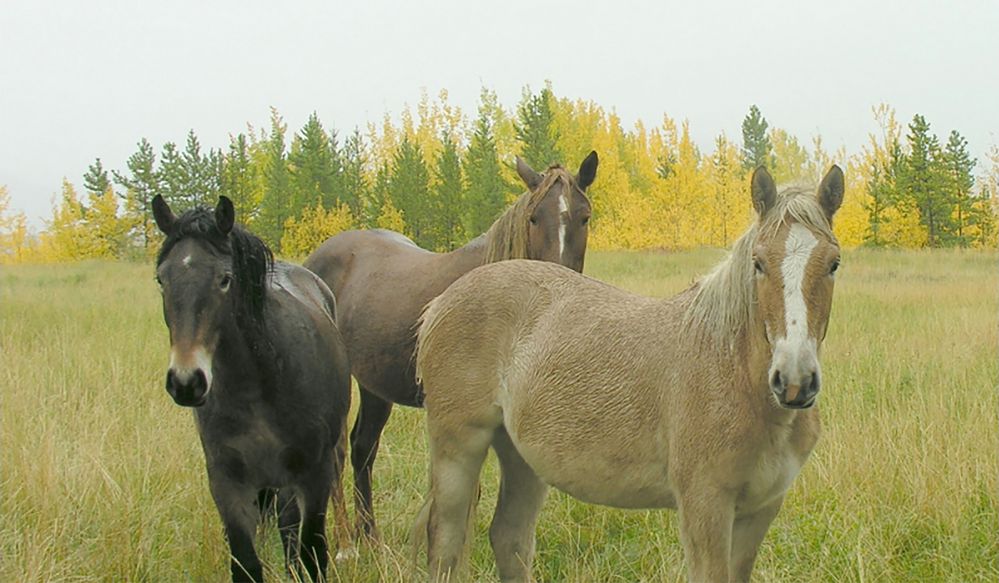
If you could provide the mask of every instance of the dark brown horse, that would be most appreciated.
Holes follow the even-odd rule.
[[[416,407],[422,406],[422,394],[415,380],[412,358],[415,342],[415,325],[424,306],[463,274],[485,263],[518,258],[552,261],[582,272],[591,210],[585,191],[595,179],[598,162],[596,152],[589,153],[574,176],[556,164],[540,175],[518,157],[517,172],[529,189],[485,233],[457,250],[440,254],[426,251],[401,234],[385,230],[349,231],[330,238],[303,263],[326,282],[337,296],[337,321],[348,348],[352,371],[360,387],[360,410],[350,435],[351,461],[354,469],[357,534],[375,535],[371,496],[371,475],[381,433],[394,403]]]
[[[192,407],[203,447],[211,492],[220,513],[231,550],[231,572],[233,581],[262,581],[262,569],[252,543],[261,511],[276,494],[279,526],[289,568],[305,567],[298,579],[318,581],[324,576],[328,557],[324,518],[332,487],[340,482],[335,449],[345,426],[350,396],[349,368],[346,351],[335,323],[335,302],[329,288],[307,269],[272,260],[271,252],[258,238],[234,224],[233,204],[223,196],[214,212],[202,207],[176,217],[160,195],[153,199],[154,219],[167,237],[159,253],[156,273],[162,292],[164,317],[170,333],[170,362],[166,376],[166,389],[178,405]]]

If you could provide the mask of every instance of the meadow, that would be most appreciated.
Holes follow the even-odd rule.
[[[827,340],[823,346],[822,438],[789,494],[761,549],[754,580],[764,582],[999,581],[999,452],[997,336],[999,302],[996,252],[862,250],[844,251]],[[202,455],[190,411],[175,406],[163,388],[168,343],[150,263],[93,262],[63,265],[3,267],[0,279],[0,581],[226,581],[228,553],[207,484]],[[685,570],[672,511],[626,511],[585,505],[552,490],[539,523],[535,576],[542,581],[685,581]],[[422,574],[422,561],[414,566],[408,534],[427,487],[427,458],[422,411],[397,407],[386,429],[375,471],[375,502],[382,544],[362,547],[358,558],[339,562],[329,572],[332,581],[398,581]],[[664,297],[683,289],[724,255],[708,249],[685,253],[593,252],[587,257],[587,274],[640,293]],[[499,483],[492,458],[485,469],[471,564],[473,580],[496,580],[486,530]],[[271,581],[285,579],[276,528],[265,524],[258,539]]]

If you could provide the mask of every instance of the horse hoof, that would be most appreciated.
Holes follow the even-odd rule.
[[[359,553],[356,547],[347,547],[349,548],[338,550],[335,557],[335,561],[340,561],[355,560],[359,558]]]

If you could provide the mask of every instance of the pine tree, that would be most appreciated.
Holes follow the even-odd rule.
[[[970,241],[968,226],[977,222],[977,215],[972,194],[975,183],[973,172],[977,160],[971,158],[967,150],[967,141],[956,130],[951,132],[943,154],[943,162],[946,168],[947,184],[952,206],[954,210],[953,217],[955,224],[954,242],[958,245],[964,247],[969,245]]]
[[[465,158],[465,170],[467,182],[466,201],[465,232],[474,237],[485,232],[501,213],[506,204],[506,195],[509,188],[502,175],[492,119],[488,106],[488,101],[484,99],[479,109],[479,113]]]
[[[429,184],[430,178],[423,161],[422,153],[418,145],[410,141],[408,137],[404,137],[394,157],[389,186],[389,197],[395,207],[402,212],[407,228],[407,235],[423,248],[435,249],[438,243],[434,225],[434,219],[437,212],[436,198],[432,195]]]
[[[263,192],[257,224],[256,232],[263,240],[276,249],[280,242],[285,222],[292,215],[291,198],[291,188],[286,156],[285,137],[287,128],[276,109],[271,109],[271,130],[268,139],[262,144],[264,155],[262,171],[263,177]]]
[[[365,215],[367,218],[365,225],[371,228],[386,228],[381,220],[388,203],[391,206],[394,212],[398,213],[398,209],[391,205],[390,197],[391,177],[391,168],[388,162],[383,162],[378,168],[375,177],[375,182],[365,206]],[[390,223],[395,224],[394,218]],[[404,229],[397,231],[401,233]]]
[[[187,191],[188,182],[182,154],[174,142],[166,142],[161,149],[159,165],[157,169],[157,176],[160,187],[160,193],[173,209],[177,212],[182,212],[194,206],[194,201]]]
[[[363,139],[359,129],[355,128],[354,132],[348,137],[344,145],[342,159],[343,169],[341,179],[340,200],[350,208],[352,216],[359,222],[363,224],[369,224],[377,218],[377,212],[373,213],[367,212],[363,203],[370,197],[368,181],[365,172],[367,161]]]
[[[554,123],[554,113],[553,109],[554,95],[549,87],[545,87],[539,94],[535,95],[525,92],[524,98],[518,109],[518,122],[516,126],[516,135],[522,146],[521,156],[530,166],[539,170],[546,169],[549,165],[562,162],[562,156],[558,147],[559,136]]]
[[[141,244],[143,250],[149,250],[151,241],[155,238],[151,217],[151,201],[156,195],[161,193],[161,187],[156,167],[156,157],[152,146],[145,137],[138,142],[138,150],[127,159],[128,175],[113,171],[115,181],[125,189],[125,214],[133,228],[133,235]]]
[[[92,165],[88,166],[88,171],[84,174],[83,179],[84,187],[88,193],[102,195],[111,187],[111,182],[107,170],[103,168],[100,157],[98,157]]]
[[[255,197],[256,168],[252,160],[249,142],[245,134],[241,133],[230,139],[228,152],[222,159],[220,194],[224,195],[232,200],[236,215],[242,224],[251,224],[258,213],[258,202]]]
[[[766,166],[769,170],[774,171],[776,165],[771,141],[767,133],[768,124],[756,105],[752,105],[748,114],[742,123],[743,145],[743,166],[745,170],[751,171],[760,166]]]
[[[293,140],[288,158],[288,163],[292,193],[292,199],[289,211],[292,216],[298,216],[301,211],[319,202],[327,209],[335,208],[339,203],[341,165],[337,149],[335,132],[327,134],[318,118],[317,113],[313,112],[300,132]]]
[[[457,147],[455,143],[448,132],[443,132],[442,137],[442,147],[437,160],[436,171],[436,202],[439,211],[435,221],[439,231],[438,236],[439,246],[445,250],[453,250],[462,244],[465,240],[461,227],[461,221],[465,211],[463,204],[463,188],[461,163]]]
[[[920,221],[927,231],[927,245],[934,247],[941,246],[949,242],[953,224],[950,214],[951,208],[946,189],[944,169],[938,138],[930,132],[930,126],[923,116],[916,114],[908,127],[910,132],[907,137],[909,152],[904,159],[898,182],[901,197],[908,198],[918,210]]]
[[[184,150],[180,156],[178,178],[180,184],[181,196],[188,206],[203,205],[213,207],[217,202],[221,186],[220,165],[220,154],[213,149],[206,155],[202,154],[199,140],[192,129],[188,133]]]

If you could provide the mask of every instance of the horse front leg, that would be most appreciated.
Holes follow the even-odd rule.
[[[262,566],[253,548],[253,540],[260,515],[257,507],[258,491],[245,485],[229,480],[225,476],[213,475],[209,470],[209,479],[210,489],[220,515],[230,549],[230,566],[232,581],[236,583],[252,582],[261,583],[263,579]]]
[[[359,539],[376,539],[377,535],[372,500],[372,479],[373,467],[380,441],[380,435],[392,411],[392,403],[384,400],[367,390],[360,385],[360,403],[357,417],[350,435],[351,449],[350,453],[355,483],[355,509],[356,533]]]
[[[783,496],[774,503],[758,511],[754,514],[737,518],[734,523],[733,531],[731,561],[733,581],[740,583],[749,583],[754,564],[759,548],[771,523],[777,514],[783,501]]]
[[[680,528],[680,537],[683,542],[687,564],[689,581],[693,583],[725,583],[730,581],[730,564],[734,515],[734,497],[715,486],[690,487],[678,497],[678,508]]]

